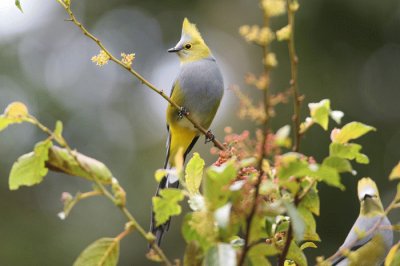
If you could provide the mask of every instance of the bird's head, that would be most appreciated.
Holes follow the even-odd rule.
[[[383,214],[383,208],[378,189],[375,182],[370,178],[365,177],[358,181],[358,196],[360,203],[361,207],[360,211],[362,215],[373,216],[377,214]]]
[[[168,50],[168,52],[173,52],[177,53],[180,59],[181,63],[191,62],[207,58],[211,56],[211,51],[205,43],[202,37],[195,24],[190,23],[186,17],[183,22],[181,39],[179,41],[174,47]]]

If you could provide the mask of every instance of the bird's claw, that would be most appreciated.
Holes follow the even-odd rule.
[[[211,130],[208,130],[205,135],[205,143],[211,142],[215,140],[215,137]]]
[[[184,107],[180,107],[179,111],[178,112],[178,119],[181,119],[185,116],[189,114],[189,111]]]

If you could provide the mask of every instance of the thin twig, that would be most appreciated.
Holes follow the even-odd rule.
[[[160,90],[147,80],[130,66],[124,63],[109,52],[100,40],[92,34],[83,26],[81,22],[78,21],[72,11],[70,6],[61,0],[55,0],[62,5],[70,17],[70,21],[74,23],[82,32],[86,36],[94,41],[100,48],[102,50],[109,56],[110,60],[116,63],[129,72],[138,79],[141,83],[145,85],[158,94],[162,97],[178,110],[183,110],[182,107],[177,104],[166,94],[165,94],[163,90]],[[209,131],[201,126],[198,122],[194,120],[190,113],[186,112],[187,113],[183,113],[188,120],[192,123],[194,127],[200,131],[203,135],[207,136]],[[211,139],[215,146],[221,150],[226,150],[223,144],[215,138]]]
[[[291,89],[293,96],[293,104],[294,112],[293,116],[294,134],[294,142],[293,151],[298,152],[300,148],[301,137],[300,128],[300,120],[301,104],[302,100],[298,88],[298,58],[295,47],[295,41],[294,37],[295,29],[295,12],[297,11],[292,8],[293,0],[287,0],[288,24],[290,28],[290,34],[288,42],[288,47],[290,60],[291,72],[291,78],[290,83]]]
[[[250,242],[250,235],[252,223],[257,210],[259,194],[259,190],[262,180],[264,173],[262,169],[263,160],[267,156],[265,147],[267,142],[267,136],[269,124],[269,108],[270,104],[269,89],[269,82],[267,82],[263,90],[263,102],[265,114],[265,119],[263,125],[262,143],[260,155],[257,167],[260,171],[259,175],[256,182],[254,189],[254,197],[253,202],[250,213],[247,217],[246,222],[246,227],[245,231],[244,240],[245,240],[242,252],[240,256],[238,264],[239,266],[244,265],[245,258],[248,252],[253,246]],[[263,76],[264,75],[268,81],[269,80],[270,67],[265,63],[264,64]],[[261,46],[263,53],[263,58],[265,59],[269,52],[269,43]],[[263,21],[264,27],[269,27],[269,17],[264,11]]]
[[[293,151],[298,152],[300,149],[301,136],[300,129],[300,116],[301,100],[298,89],[298,57],[296,53],[295,46],[294,31],[295,33],[295,14],[296,10],[291,6],[295,2],[292,0],[287,0],[288,24],[290,28],[290,34],[288,42],[288,47],[290,60],[291,70],[291,78],[290,83],[291,89],[293,96],[293,104],[294,112],[293,116],[294,134],[294,142]],[[293,237],[293,233],[292,224],[291,222],[289,227],[284,248],[278,260],[278,265],[283,266],[291,244]],[[298,204],[299,200],[297,195],[294,202]]]

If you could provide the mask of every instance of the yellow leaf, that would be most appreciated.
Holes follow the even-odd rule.
[[[391,172],[390,176],[389,177],[390,180],[399,179],[400,179],[400,161],[393,169]]]
[[[29,114],[28,109],[25,104],[24,104],[21,102],[13,102],[7,106],[4,113],[6,117],[17,120],[22,121],[22,119],[27,117]]]

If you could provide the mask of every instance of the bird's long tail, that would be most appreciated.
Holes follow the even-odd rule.
[[[157,226],[156,224],[154,211],[152,209],[151,217],[151,221],[150,228],[151,232],[155,235],[157,245],[160,245],[163,236],[165,232],[169,229],[171,218],[165,223],[161,225]],[[179,188],[179,179],[178,178],[168,175],[164,176],[158,186],[155,196],[159,196],[160,190],[167,188]],[[175,158],[175,152],[171,152],[171,135],[169,132],[167,143],[167,151],[166,160],[164,165],[164,169],[170,169],[169,158]],[[198,139],[199,137],[198,135],[191,139],[191,140],[187,146],[186,150],[183,155],[183,160],[184,162],[186,157]]]

